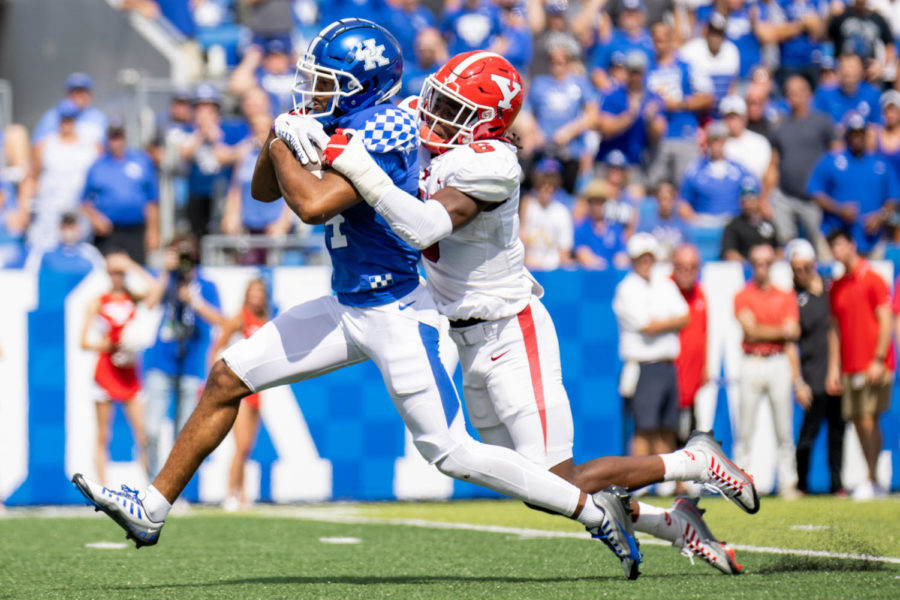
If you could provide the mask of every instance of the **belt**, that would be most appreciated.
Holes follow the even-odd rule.
[[[467,318],[469,319],[455,320],[449,320],[450,327],[455,328],[463,328],[482,323],[486,322],[486,319],[474,318]]]
[[[780,350],[776,350],[774,351],[765,351],[767,352],[759,351],[745,351],[744,353],[749,356],[762,357],[770,357],[780,355],[784,352]]]

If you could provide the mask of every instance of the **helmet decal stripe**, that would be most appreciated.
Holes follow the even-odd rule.
[[[448,84],[453,82],[457,77],[456,73],[462,73],[472,64],[479,60],[486,58],[495,57],[502,58],[501,56],[492,52],[485,51],[481,52],[478,52],[471,55],[462,61],[457,66],[452,69],[450,74],[445,83]]]

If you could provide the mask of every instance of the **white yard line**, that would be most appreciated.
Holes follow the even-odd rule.
[[[473,531],[511,535],[526,539],[531,538],[556,538],[589,539],[585,533],[556,531],[488,525],[435,521],[419,519],[381,518],[363,517],[336,506],[334,511],[324,511],[317,509],[298,508],[286,513],[280,509],[265,516],[291,516],[299,519],[324,522],[359,524],[379,524],[438,529]],[[757,546],[738,544],[730,544],[734,549],[745,552],[825,558],[845,560],[861,560],[894,564],[900,564],[900,557],[879,556],[855,553],[844,553],[814,550]],[[641,535],[640,540],[641,544],[657,546],[671,546],[670,542]]]
[[[457,530],[503,534],[525,539],[550,539],[554,538],[589,539],[585,533],[499,526],[437,521],[422,519],[378,518],[360,516],[357,507],[337,504],[330,506],[298,507],[273,507],[259,506],[246,515],[280,518],[288,517],[311,521],[369,525],[389,525],[450,530]],[[879,556],[855,553],[843,553],[816,550],[730,544],[736,550],[746,552],[847,560],[861,560],[900,565],[900,557]],[[89,511],[84,507],[43,507],[35,509],[9,509],[0,515],[0,519],[37,517],[54,518],[86,517],[91,516],[102,518],[102,514]],[[642,544],[656,546],[670,546],[666,541],[641,535],[640,540]],[[217,513],[202,506],[193,514],[198,515]]]

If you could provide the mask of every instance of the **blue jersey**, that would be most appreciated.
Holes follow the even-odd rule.
[[[145,351],[143,359],[143,368],[159,370],[169,375],[186,375],[205,378],[207,368],[207,355],[212,338],[212,326],[196,314],[191,307],[177,300],[178,283],[174,273],[170,279],[162,304],[163,314],[154,345]],[[205,302],[217,309],[221,308],[216,285],[197,274],[189,284],[193,289],[193,293],[202,297]]]
[[[597,256],[605,260],[608,265],[612,265],[615,255],[626,250],[625,229],[624,224],[606,220],[596,223],[591,218],[587,218],[574,228],[574,248],[588,247]]]
[[[535,115],[538,125],[546,138],[550,140],[558,129],[582,115],[587,104],[597,102],[596,94],[592,85],[583,75],[569,74],[562,82],[549,75],[539,75],[533,79],[528,98],[531,112]],[[585,135],[583,134],[572,139],[566,146],[569,153],[574,157],[580,156],[586,149]]]
[[[819,61],[821,57],[821,44],[806,31],[800,35],[784,40],[780,45],[780,63],[782,67],[793,68],[801,68],[810,66]],[[827,14],[827,3],[823,0],[782,0],[780,8],[784,13],[784,17],[787,22],[795,22],[800,20],[810,13],[818,15]]]
[[[663,100],[653,92],[647,92],[642,97],[639,117],[630,126],[618,135],[601,140],[597,159],[603,162],[612,150],[620,150],[626,157],[629,164],[640,164],[644,150],[649,146],[649,138],[647,128],[647,121],[644,115],[648,105],[654,102],[657,106],[657,114],[663,114],[665,106]],[[613,115],[619,115],[628,111],[628,90],[624,87],[617,87],[602,100],[601,112]]]
[[[740,192],[741,182],[747,177],[755,178],[742,166],[726,159],[714,161],[705,156],[686,170],[680,193],[681,197],[691,205],[695,212],[703,214],[733,217],[740,213]]]
[[[616,29],[612,34],[608,43],[597,45],[593,54],[590,67],[594,69],[599,68],[607,71],[610,67],[612,56],[617,53],[624,55],[633,50],[639,50],[645,54],[650,67],[654,66],[655,56],[655,51],[652,40],[647,30],[643,29],[633,37],[623,30]]]
[[[445,13],[440,27],[448,40],[449,52],[451,56],[468,51],[485,49],[490,46],[494,38],[502,33],[499,9],[492,3],[482,2],[475,8],[462,7],[456,10]]]
[[[87,175],[83,197],[83,201],[91,202],[98,211],[104,215],[115,225],[124,227],[139,225],[145,222],[145,208],[148,203],[155,203],[158,198],[155,167],[145,152],[128,149],[120,159],[107,152],[101,156],[91,167]]]
[[[820,86],[814,96],[814,108],[830,115],[835,123],[841,123],[847,112],[854,110],[860,113],[868,123],[881,123],[881,112],[879,106],[880,92],[872,85],[867,82],[861,82],[853,94],[847,95],[840,86],[830,87]]]
[[[872,153],[865,153],[858,157],[846,150],[841,152],[827,154],[821,158],[814,168],[806,190],[810,195],[825,194],[840,204],[856,204],[859,216],[852,225],[848,225],[835,215],[827,212],[823,213],[822,230],[826,234],[835,228],[848,227],[861,252],[868,253],[881,237],[881,231],[868,235],[863,228],[865,216],[881,209],[886,201],[900,199],[900,186],[897,176],[882,158]]]
[[[664,98],[682,101],[686,98],[698,93],[712,93],[713,89],[712,81],[709,77],[692,73],[690,66],[680,59],[675,59],[665,65],[659,64],[647,74],[647,89]],[[668,139],[681,139],[688,138],[693,139],[699,126],[697,115],[694,111],[683,110],[665,112],[668,125],[666,135]]]
[[[418,269],[419,253],[399,238],[383,218],[368,203],[360,202],[326,222],[326,245],[333,262],[332,287],[341,303],[352,306],[376,306],[392,302],[406,295],[418,285],[419,277]],[[363,135],[366,147],[376,162],[392,179],[395,185],[413,196],[418,194],[417,126],[413,114],[389,104],[381,104],[339,118],[334,128],[351,128]]]

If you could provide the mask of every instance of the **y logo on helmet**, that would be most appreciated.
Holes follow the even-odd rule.
[[[383,55],[386,47],[382,44],[376,45],[375,38],[371,38],[364,41],[362,46],[357,48],[355,55],[355,60],[364,60],[364,69],[368,71],[380,66],[385,66],[391,61]]]
[[[521,84],[506,77],[498,74],[491,74],[491,80],[496,83],[503,97],[501,101],[498,104],[498,108],[507,109],[511,108],[511,102],[521,91]]]

